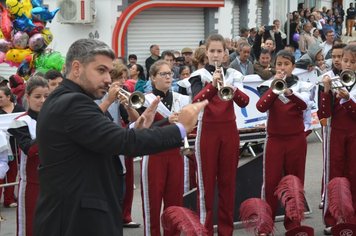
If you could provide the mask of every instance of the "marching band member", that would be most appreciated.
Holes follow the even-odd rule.
[[[170,150],[151,155],[143,156],[142,163],[142,194],[144,222],[144,233],[148,236],[157,236],[161,235],[160,230],[160,218],[162,199],[164,203],[164,209],[170,206],[183,206],[183,160],[178,147]],[[190,100],[189,96],[170,91],[172,84],[173,74],[167,61],[160,60],[151,65],[149,73],[153,86],[153,92],[145,95],[145,106],[147,107],[157,96],[161,96],[161,101],[158,106],[153,126],[162,126],[178,122],[178,113],[184,106],[189,104]],[[172,230],[164,230],[164,235],[179,235],[179,232]]]
[[[234,204],[235,194],[235,181],[238,164],[239,150],[239,133],[236,124],[236,117],[234,111],[234,102],[240,107],[245,107],[249,102],[249,98],[243,91],[242,79],[243,77],[241,73],[231,68],[228,69],[220,67],[224,56],[226,47],[224,38],[220,35],[216,34],[209,37],[206,42],[206,53],[209,63],[202,68],[194,72],[189,79],[193,96],[193,102],[201,101],[205,99],[209,100],[209,103],[201,114],[198,120],[196,143],[195,145],[198,176],[199,204],[200,217],[201,223],[205,225],[209,231],[209,235],[213,235],[213,208],[215,183],[217,183],[219,191],[218,222],[218,235],[232,235],[233,229]],[[227,85],[231,86],[231,99],[224,101],[218,96],[220,84],[223,77]]]
[[[37,117],[45,100],[49,94],[49,88],[48,83],[44,78],[35,76],[29,79],[27,82],[25,94],[29,108],[27,112],[16,118],[10,126],[8,130],[9,133],[14,136],[21,150],[19,179],[18,196],[17,221],[17,236],[29,236],[33,235],[32,224],[34,217],[36,203],[39,191],[38,168],[39,164],[38,149],[36,141],[36,129]]]
[[[305,168],[307,144],[304,131],[303,112],[307,107],[310,96],[310,90],[312,85],[306,82],[299,81],[297,77],[291,74],[295,66],[295,58],[290,52],[283,50],[277,54],[276,61],[276,74],[273,81],[283,82],[285,87],[278,92],[276,92],[272,80],[269,80],[261,84],[258,89],[261,95],[260,99],[256,104],[257,109],[261,112],[268,112],[267,129],[267,135],[264,156],[264,167],[262,193],[262,197],[271,207],[274,220],[278,204],[278,198],[273,194],[282,177],[286,175],[295,175],[304,183]],[[284,227],[288,230],[300,226],[285,217]]]
[[[319,101],[320,103],[318,113],[319,119],[326,119],[330,118],[330,130],[328,142],[330,145],[327,151],[329,151],[329,160],[326,160],[328,168],[326,171],[326,180],[329,181],[336,177],[345,177],[350,181],[352,197],[354,208],[356,205],[356,174],[353,168],[356,164],[354,148],[356,144],[356,90],[355,81],[352,85],[342,88],[332,90],[331,83],[331,77],[327,75],[323,77],[322,82],[324,86],[323,92],[321,92]],[[349,70],[353,79],[355,78],[356,62],[356,45],[348,45],[343,50],[343,54],[341,62],[342,72]],[[331,234],[331,227],[337,223],[335,219],[330,215],[328,208],[328,203],[327,194],[324,193],[325,197],[324,210],[324,222],[326,226],[324,233],[327,234]],[[325,187],[323,191],[327,191]]]

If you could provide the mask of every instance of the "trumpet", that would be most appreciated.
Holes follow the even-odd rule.
[[[145,97],[143,93],[138,91],[131,93],[127,91],[122,88],[120,88],[118,92],[119,95],[123,96],[127,99],[128,103],[127,105],[135,109],[139,109],[140,108],[144,105],[145,99]]]
[[[232,99],[234,95],[234,90],[231,86],[227,85],[226,84],[224,75],[224,71],[222,69],[221,73],[222,87],[219,82],[217,83],[218,95],[220,99],[224,101],[228,101]],[[218,69],[217,62],[216,60],[215,63],[215,69]]]
[[[354,71],[350,70],[343,70],[340,75],[331,78],[331,88],[334,89],[338,89],[344,87],[349,87],[356,83],[356,76]],[[318,85],[323,83],[324,82],[320,81],[316,83]]]
[[[271,83],[270,87],[272,88],[272,92],[278,95],[283,94],[287,88],[287,85],[284,79],[274,79]]]
[[[188,142],[188,138],[186,136],[184,139],[184,145],[182,148],[181,146],[180,153],[183,157],[184,156],[191,155],[195,153],[195,150],[192,146],[191,148]]]

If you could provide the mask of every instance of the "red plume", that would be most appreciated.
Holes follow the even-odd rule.
[[[260,233],[269,234],[273,232],[274,228],[274,222],[272,218],[272,212],[270,206],[266,202],[261,199],[257,198],[251,198],[244,201],[240,206],[240,217],[242,221],[244,226],[247,230],[254,231]]]
[[[285,207],[285,213],[287,217],[296,222],[300,223],[304,218],[304,204],[305,202],[303,186],[299,178],[293,175],[288,175],[283,177],[279,183],[275,192],[275,193],[281,201],[283,206]]]
[[[329,204],[328,208],[332,216],[336,219],[338,223],[352,223],[354,217],[355,211],[353,207],[352,199],[352,195],[350,189],[350,183],[347,178],[343,177],[335,177],[329,182],[328,187],[328,192]]]
[[[201,224],[199,218],[196,213],[186,208],[177,206],[171,206],[164,210],[162,215],[161,220],[163,228],[167,230],[171,229],[175,229],[180,231],[187,236],[207,236],[208,232],[206,228]]]

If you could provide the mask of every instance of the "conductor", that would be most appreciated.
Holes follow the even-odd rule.
[[[139,156],[145,154],[152,154],[180,146],[185,135],[192,130],[196,123],[198,114],[207,103],[206,101],[189,105],[183,108],[178,118],[178,123],[159,128],[150,128],[160,97],[156,98],[151,107],[147,109],[136,122],[136,127],[141,129],[128,129],[120,128],[107,118],[93,100],[102,98],[108,90],[111,80],[109,73],[112,69],[115,55],[108,45],[97,40],[89,39],[79,39],[71,45],[66,56],[66,77],[61,84],[47,99],[37,120],[37,139],[40,162],[39,171],[40,191],[36,209],[34,225],[34,235],[38,236],[117,235],[122,235],[122,215],[119,200],[119,191],[117,170],[119,159],[113,158],[116,153],[128,156]]]

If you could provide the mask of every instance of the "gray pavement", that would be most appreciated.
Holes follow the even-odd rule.
[[[311,226],[314,228],[316,236],[323,235],[323,225],[321,215],[321,211],[317,208],[320,201],[320,194],[322,170],[322,157],[321,144],[315,135],[311,134],[308,138],[308,147],[305,184],[306,196],[309,206],[312,212],[307,217],[303,223],[305,225]],[[134,193],[134,201],[132,213],[134,221],[141,223],[141,227],[137,229],[124,229],[124,235],[131,236],[136,236],[143,235],[143,229],[142,225],[143,223],[140,192],[139,170],[140,166],[138,162],[135,162],[135,184],[137,187]],[[0,210],[1,214],[6,220],[0,223],[0,236],[12,236],[16,235],[16,208],[3,208],[1,203]],[[275,236],[280,236],[284,235],[284,228],[282,222],[276,222],[275,229],[276,227]],[[243,229],[236,229],[233,235],[245,236],[250,235]]]

